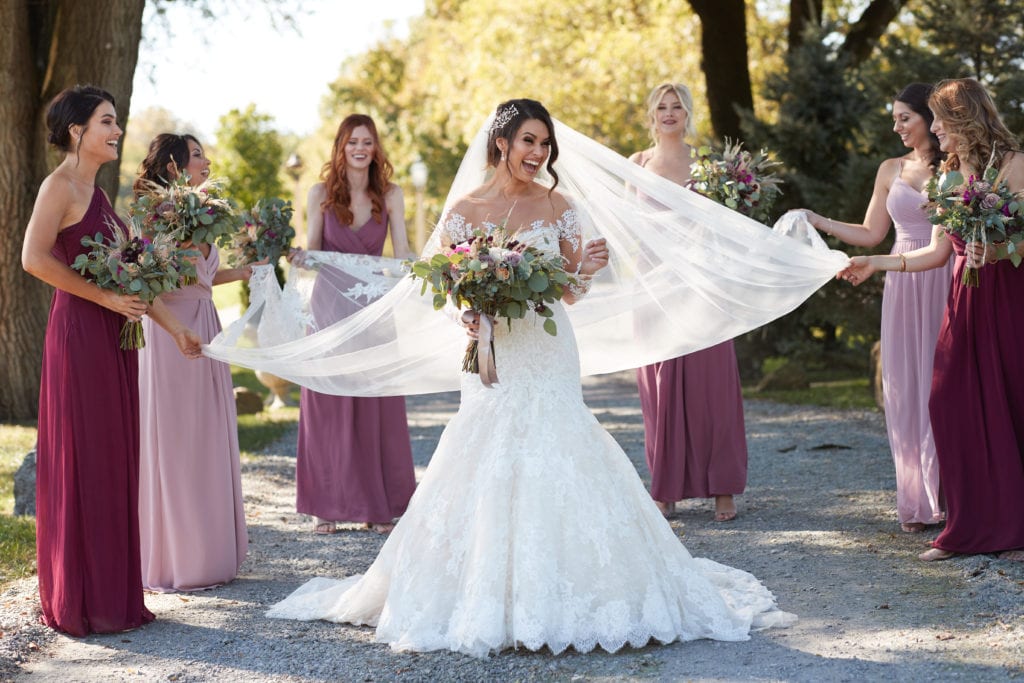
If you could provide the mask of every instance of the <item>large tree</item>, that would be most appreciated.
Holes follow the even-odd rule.
[[[0,420],[27,420],[36,416],[42,345],[50,290],[21,269],[20,248],[37,187],[55,160],[46,150],[44,115],[47,102],[64,87],[78,83],[95,83],[113,93],[121,121],[126,121],[138,53],[145,0],[3,0],[0,4],[0,33],[4,47],[0,52],[0,117],[5,122],[0,131],[0,240],[5,245],[0,254]],[[116,161],[104,167],[97,181],[111,197],[116,196],[118,168]]]

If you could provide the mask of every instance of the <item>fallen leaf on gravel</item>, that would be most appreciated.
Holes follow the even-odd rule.
[[[884,603],[877,606],[876,609],[883,609],[887,610],[890,609],[890,605],[888,603]]]
[[[39,646],[34,642],[30,642],[28,645],[28,649],[34,651],[35,651],[39,650]]]
[[[949,633],[936,634],[936,639],[941,640],[951,640],[956,638],[955,634]]]
[[[824,450],[849,450],[852,448],[846,445],[831,443],[826,443],[817,445],[810,448],[809,450],[815,451]]]
[[[180,600],[183,602],[189,602],[189,599],[181,596],[178,596],[179,600]]]
[[[785,453],[790,452],[796,450],[797,446],[795,445],[792,445],[780,448],[779,449],[778,447],[777,452],[781,453]]]

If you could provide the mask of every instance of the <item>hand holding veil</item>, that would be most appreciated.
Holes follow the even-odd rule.
[[[843,253],[826,249],[812,229],[807,240],[786,236],[800,216],[786,215],[786,227],[779,233],[651,172],[555,120],[554,134],[559,143],[557,191],[566,197],[581,218],[584,239],[606,238],[610,254],[609,264],[595,278],[589,295],[567,309],[579,347],[583,376],[632,368],[692,352],[737,336],[792,311],[849,262]],[[250,282],[252,304],[239,320],[204,347],[207,356],[242,366],[264,370],[320,392],[353,396],[409,395],[458,389],[465,331],[433,309],[431,296],[420,296],[421,283],[403,276],[397,260],[311,251],[302,267],[293,267],[283,292],[270,274],[262,273]],[[485,181],[488,120],[469,147],[448,196],[444,210]],[[441,248],[442,219],[421,254],[426,257]]]

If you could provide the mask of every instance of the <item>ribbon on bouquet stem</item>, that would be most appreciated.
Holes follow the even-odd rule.
[[[486,314],[481,313],[479,319],[478,356],[480,378],[483,385],[489,388],[499,382],[496,369],[495,359],[493,351],[493,320]]]

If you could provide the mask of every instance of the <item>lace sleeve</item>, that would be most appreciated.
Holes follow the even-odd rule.
[[[441,229],[441,240],[443,244],[457,244],[465,241],[472,237],[472,226],[467,223],[465,217],[459,213],[451,211],[445,216],[442,222]]]
[[[567,289],[573,298],[569,303],[580,300],[589,292],[591,285],[591,276],[580,274],[583,256],[583,245],[581,225],[577,211],[570,208],[565,211],[557,223],[558,235],[562,254],[566,262],[566,270],[573,277]]]

